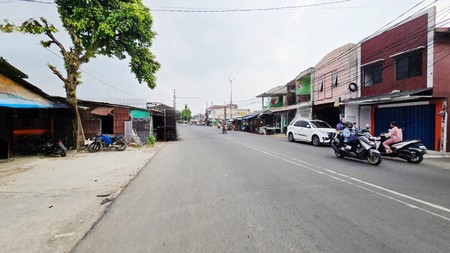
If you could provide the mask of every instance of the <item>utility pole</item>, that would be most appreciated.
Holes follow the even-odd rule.
[[[209,118],[208,111],[208,101],[206,100],[205,108],[206,108],[205,112],[206,120],[210,119]]]
[[[224,117],[225,127],[226,125],[226,104],[224,100]]]
[[[236,79],[232,78],[231,77],[231,72],[230,75],[229,79],[230,83],[230,123],[232,119],[232,105],[233,107],[232,100],[232,82]]]
[[[173,89],[173,107],[176,112],[176,89]]]

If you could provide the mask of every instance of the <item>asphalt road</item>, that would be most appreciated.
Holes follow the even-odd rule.
[[[422,164],[414,165],[401,160],[384,159],[380,166],[372,166],[364,161],[336,158],[330,147],[316,147],[303,143],[289,143],[286,139],[232,131],[225,135],[220,134],[218,129],[183,125],[178,128],[182,141],[169,143],[159,151],[128,187],[112,204],[108,212],[80,244],[74,252],[299,252],[450,252],[450,170],[448,160],[425,160]]]

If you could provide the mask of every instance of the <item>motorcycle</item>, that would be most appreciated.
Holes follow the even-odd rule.
[[[127,144],[124,138],[124,135],[122,134],[112,138],[108,135],[104,134],[98,134],[94,139],[88,146],[88,151],[91,153],[99,151],[102,148],[107,148],[109,149],[114,148],[119,151],[123,151],[127,149]]]
[[[331,144],[336,156],[340,158],[351,157],[362,160],[367,160],[368,163],[372,165],[378,165],[382,162],[382,158],[380,152],[376,147],[377,147],[373,137],[368,136],[364,130],[356,134],[357,138],[356,151],[354,152],[351,151],[351,146],[343,142],[344,137],[340,134],[336,134]]]
[[[374,137],[375,142],[378,150],[382,156],[393,157],[398,157],[407,161],[410,163],[418,164],[423,161],[423,156],[427,153],[426,148],[421,142],[420,140],[407,140],[395,143],[391,145],[392,153],[386,153],[385,147],[381,144],[389,138],[387,138],[381,134],[379,137]]]
[[[65,157],[66,155],[67,148],[63,144],[61,139],[60,139],[56,142],[57,143],[48,141],[39,146],[38,147],[38,151],[43,154],[48,156],[54,154],[62,156],[60,157]]]

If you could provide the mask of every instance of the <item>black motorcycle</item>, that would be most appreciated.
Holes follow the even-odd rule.
[[[39,146],[38,147],[38,151],[43,154],[48,156],[51,155],[55,154],[56,155],[60,155],[61,157],[65,157],[66,155],[67,148],[63,144],[61,139],[60,138],[57,142],[53,142],[49,141],[45,142]]]
[[[380,152],[376,149],[376,145],[375,140],[366,134],[365,135],[365,130],[355,135],[357,136],[356,150],[353,153],[351,146],[343,142],[344,138],[341,134],[335,135],[335,136],[331,144],[336,156],[340,158],[350,157],[362,160],[367,160],[368,163],[372,165],[378,165],[382,162],[382,158]]]
[[[407,161],[410,163],[418,164],[422,162],[424,157],[423,157],[426,153],[426,147],[422,144],[420,140],[407,140],[395,143],[390,146],[393,152],[391,153],[386,153],[386,148],[381,144],[388,139],[385,136],[381,135],[378,137],[374,137],[375,142],[377,146],[377,150],[379,151],[382,156],[393,157],[398,157]]]

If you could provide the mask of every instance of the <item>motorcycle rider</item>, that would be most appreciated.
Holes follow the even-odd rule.
[[[351,152],[357,153],[356,152],[356,148],[358,140],[358,139],[354,134],[352,131],[353,126],[350,122],[345,124],[345,128],[343,129],[342,134],[344,138],[344,143],[348,144],[351,148]]]
[[[346,119],[344,116],[342,119],[341,117],[341,121],[336,125],[336,134],[341,134],[345,127],[346,123]]]
[[[399,126],[398,125],[396,121],[392,121],[390,125],[391,128],[389,132],[384,134],[382,134],[380,135],[390,139],[388,139],[382,143],[385,148],[387,154],[389,154],[393,152],[390,146],[391,145],[394,143],[403,141],[403,136],[402,129],[397,127]]]
[[[227,131],[226,126],[227,128],[226,123],[227,122],[222,122],[221,129],[222,127],[222,132],[224,135]]]

